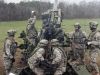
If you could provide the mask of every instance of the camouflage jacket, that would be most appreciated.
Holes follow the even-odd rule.
[[[91,43],[92,44],[96,45],[97,47],[100,46],[100,32],[98,31],[94,31],[96,32],[91,32],[88,38],[88,39]]]
[[[27,35],[29,39],[32,38],[36,38],[38,34],[38,32],[35,27],[34,25],[36,20],[36,16],[34,16],[34,19],[33,17],[31,21],[33,22],[29,22],[29,23],[26,28]]]
[[[44,60],[44,58],[45,50],[43,48],[39,48],[39,49],[35,51],[35,52],[28,60],[28,64],[31,64],[36,65],[38,61],[40,61]]]
[[[12,59],[13,58],[17,48],[15,42],[15,40],[14,39],[6,38],[4,44],[3,52],[3,56],[4,58],[8,58]]]
[[[53,48],[53,53],[52,60],[53,58],[52,64],[57,64],[66,63],[65,59],[67,59],[67,57],[66,57],[61,49],[62,48],[56,47]]]
[[[87,35],[85,31],[79,30],[78,31],[74,31],[71,37],[72,39],[72,44],[73,48],[84,49],[85,47],[85,43],[84,43],[87,38]]]

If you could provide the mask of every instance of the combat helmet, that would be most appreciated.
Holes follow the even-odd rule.
[[[42,47],[43,46],[47,46],[48,44],[48,40],[44,39],[43,39],[39,42],[39,46]]]
[[[74,27],[78,27],[80,30],[81,26],[80,23],[76,23],[75,22]]]
[[[51,45],[59,45],[59,41],[56,39],[52,39],[51,41]]]
[[[16,32],[16,30],[11,29],[9,30],[8,30],[7,34],[8,32],[8,36],[14,36]]]
[[[99,24],[95,21],[89,23],[90,27],[91,28],[95,28],[96,29],[98,25]]]

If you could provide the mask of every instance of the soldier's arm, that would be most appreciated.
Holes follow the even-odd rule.
[[[42,48],[40,48],[36,53],[37,59],[42,60],[40,61],[44,60],[43,54],[44,55],[45,54],[45,50]]]
[[[76,31],[72,32],[70,36],[71,40],[70,39],[71,43],[71,48],[74,49],[74,36],[75,32]]]
[[[99,32],[95,35],[95,39],[97,40],[93,41],[89,41],[92,43],[90,44],[99,45],[100,47],[100,32]]]
[[[75,31],[71,33],[70,36],[71,40],[73,40],[75,36]]]
[[[36,11],[32,11],[33,19],[31,24],[34,25],[36,21]]]
[[[8,57],[11,59],[13,58],[13,55],[11,53],[11,41],[10,40],[6,40],[6,44],[5,48],[6,50],[5,51]]]
[[[53,53],[55,57],[52,62],[52,64],[56,64],[60,62],[61,62],[62,58],[60,51],[59,51],[57,47],[54,51],[54,53]]]
[[[83,32],[83,38],[88,39],[88,36],[86,32],[84,30]]]
[[[33,18],[32,23],[33,24],[35,24],[36,20],[36,14]]]

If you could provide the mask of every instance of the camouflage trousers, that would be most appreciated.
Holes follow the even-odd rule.
[[[33,51],[35,47],[36,47],[38,43],[37,39],[33,38],[32,38],[28,40],[30,41],[30,43],[28,48],[29,52]]]
[[[11,59],[7,58],[3,58],[4,63],[6,71],[6,75],[9,75],[9,73],[13,65],[13,63]]]
[[[74,52],[75,56],[77,62],[81,62],[80,61],[84,63],[84,59],[85,49],[84,48],[82,49],[75,48]]]
[[[98,67],[96,63],[98,58],[98,50],[100,49],[96,49],[94,50],[90,50],[89,54],[90,58],[90,64],[92,68],[92,70],[96,71],[94,72],[99,72],[99,71]]]

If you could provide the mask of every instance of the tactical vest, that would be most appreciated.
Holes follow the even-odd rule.
[[[61,64],[63,61],[66,65],[67,61],[67,55],[65,51],[65,49],[64,51],[61,47],[57,47],[59,50],[61,54],[62,58]],[[53,49],[53,51],[54,51],[54,50]]]
[[[94,31],[96,32],[91,32],[88,38],[89,41],[93,41],[95,39],[93,38],[96,33],[100,31]]]
[[[30,53],[28,58],[29,58],[37,52],[40,48],[38,45],[34,50]],[[43,56],[44,56],[44,59],[47,59],[49,54],[46,48],[45,53]]]
[[[74,33],[73,35],[74,39],[73,37],[75,43],[83,44],[84,43],[82,30],[78,30],[80,31]]]
[[[6,41],[9,40],[11,41],[10,49],[10,53],[13,55],[14,55],[16,51],[16,47],[15,40],[14,39],[6,38],[4,44],[3,53],[4,51],[5,55],[7,55],[5,45],[6,45]]]

